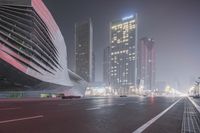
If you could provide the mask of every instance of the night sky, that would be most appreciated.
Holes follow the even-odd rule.
[[[94,45],[96,65],[96,81],[102,81],[103,67],[103,49],[109,45],[109,22],[137,12],[138,13],[139,25],[138,29],[139,38],[146,36],[154,38],[156,47],[156,53],[157,63],[156,67],[157,73],[157,81],[167,81],[171,86],[176,87],[176,84],[180,84],[180,89],[187,89],[194,79],[200,76],[200,0],[44,0],[59,26],[65,39],[68,53],[68,67],[73,70],[75,69],[74,64],[75,64],[74,57],[74,23],[87,19],[91,17],[93,21],[94,35]]]

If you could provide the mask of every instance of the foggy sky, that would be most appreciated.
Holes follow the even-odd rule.
[[[166,81],[175,88],[177,83],[180,84],[180,89],[187,89],[191,82],[190,81],[200,76],[200,0],[57,0],[44,0],[59,26],[67,44],[68,56],[68,65],[70,69],[74,70],[74,45],[74,23],[84,20],[91,17],[93,21],[94,35],[94,42],[95,58],[96,62],[95,66],[96,72],[96,81],[102,81],[103,67],[103,49],[109,45],[109,22],[113,20],[118,19],[136,12],[138,13],[139,25],[138,29],[139,38],[146,36],[154,38],[156,47],[156,57],[157,61],[156,70],[157,72],[156,77],[158,81]]]

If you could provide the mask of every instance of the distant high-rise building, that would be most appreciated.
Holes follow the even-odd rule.
[[[140,84],[141,85],[142,85],[144,89],[154,90],[155,88],[155,57],[155,53],[154,40],[150,38],[145,38],[147,37],[140,39],[140,41],[138,47],[138,80]],[[144,84],[141,84],[142,83]]]
[[[76,74],[77,74],[87,81],[89,82],[93,82],[94,80],[94,65],[93,60],[94,62],[93,44],[93,31],[92,22],[90,18],[89,20],[88,20],[78,23],[75,24],[75,43],[76,67]]]
[[[105,84],[108,85],[110,84],[110,56],[111,58],[110,51],[110,47],[109,46],[105,48],[104,51],[104,56],[103,60],[104,58],[103,63],[103,79]]]
[[[157,81],[156,84],[156,89],[160,92],[164,92],[166,87],[167,87],[167,83],[164,81]]]
[[[91,82],[95,82],[95,54],[93,50],[92,55],[92,78]]]
[[[119,94],[127,94],[131,91],[128,91],[136,87],[137,67],[136,57],[137,49],[137,15],[132,15],[127,17],[111,22],[110,29],[110,40],[111,46],[110,44],[111,58],[111,63],[110,74],[111,78],[110,82],[113,89]]]

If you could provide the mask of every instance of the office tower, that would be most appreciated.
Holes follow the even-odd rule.
[[[112,21],[110,27],[110,39],[111,63],[110,74],[111,78],[110,82],[113,89],[119,94],[129,94],[131,90],[136,88],[137,66],[136,58],[137,48],[137,15],[135,14],[118,20]]]
[[[155,51],[154,40],[152,38],[148,38],[147,37],[140,39],[140,41],[138,47],[138,79],[140,83],[140,85],[142,85],[144,89],[153,90],[155,89],[155,56]],[[144,84],[141,84],[142,83]]]
[[[94,80],[94,61],[93,44],[93,31],[91,19],[81,22],[75,24],[75,47],[76,65],[76,74],[77,74],[87,81],[89,82],[93,82]]]

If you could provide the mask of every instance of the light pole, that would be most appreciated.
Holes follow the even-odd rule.
[[[200,95],[200,89],[199,84],[200,86],[200,81],[197,83],[199,83],[198,86],[198,98]],[[197,78],[200,80],[200,77]]]
[[[195,96],[198,97],[199,97],[199,91],[200,93],[199,88],[199,86],[200,82],[198,81],[196,81],[197,90],[196,88],[195,91]]]

